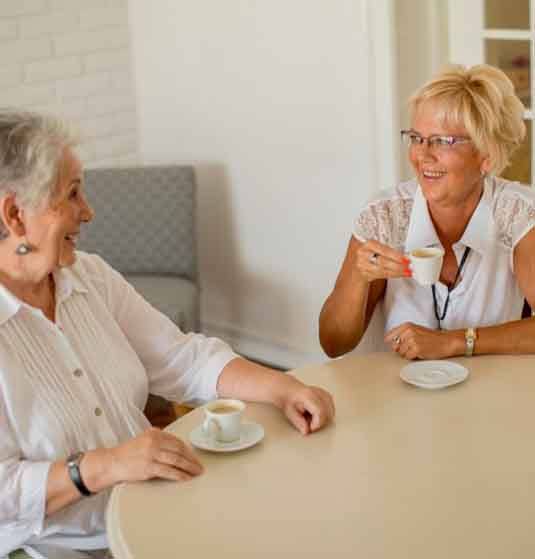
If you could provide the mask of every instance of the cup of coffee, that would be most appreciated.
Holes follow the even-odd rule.
[[[229,399],[219,399],[209,403],[204,406],[205,417],[202,428],[205,435],[218,442],[228,443],[239,440],[241,432],[242,418],[245,407],[245,403],[239,400]]]
[[[412,272],[412,276],[416,281],[422,285],[427,286],[431,285],[439,281],[444,254],[444,249],[436,247],[426,247],[413,250],[409,253],[410,263],[410,268]]]

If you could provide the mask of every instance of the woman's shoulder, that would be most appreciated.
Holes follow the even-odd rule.
[[[409,225],[411,213],[418,184],[416,180],[412,180],[400,183],[393,189],[381,191],[370,200],[366,204],[359,214],[355,223],[354,232],[355,237],[362,241],[373,239],[390,246],[399,247],[404,244]]]
[[[86,273],[100,275],[111,267],[97,254],[76,250],[76,259],[74,263],[71,267],[72,270],[81,273]]]
[[[383,189],[369,199],[365,205],[361,213],[370,209],[374,210],[381,209],[379,210],[396,208],[402,205],[412,205],[418,184],[415,178],[407,181],[399,183],[395,188],[387,189]]]
[[[497,177],[492,177],[490,181],[491,203],[493,218],[500,237],[506,246],[511,247],[529,230],[535,226],[535,190],[531,186]]]
[[[535,190],[532,186],[515,181],[508,180],[500,177],[492,177],[490,180],[490,186],[494,209],[499,208],[503,209],[508,208],[516,203],[529,205],[535,203]]]
[[[98,286],[106,284],[110,276],[114,271],[99,255],[92,253],[88,253],[81,251],[76,251],[76,259],[72,266],[67,270],[87,288],[92,284]]]

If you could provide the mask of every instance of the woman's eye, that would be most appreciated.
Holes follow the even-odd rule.
[[[453,144],[452,138],[443,136],[444,137],[436,137],[435,140],[436,144],[442,146],[449,146]]]

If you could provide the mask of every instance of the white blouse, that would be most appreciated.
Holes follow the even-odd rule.
[[[483,195],[461,239],[452,246],[459,264],[466,247],[471,249],[456,287],[451,292],[447,313],[442,322],[442,329],[460,329],[493,325],[520,319],[524,298],[514,274],[513,263],[513,252],[516,245],[535,225],[535,190],[520,184],[489,176],[485,181]],[[416,179],[398,185],[395,190],[369,203],[358,217],[353,234],[361,242],[373,239],[406,253],[420,247],[441,245],[428,211],[427,204]],[[431,288],[420,285],[411,278],[388,279],[383,305],[386,320],[385,332],[406,321],[434,329],[438,328]],[[436,289],[438,307],[442,312],[448,292],[446,284],[438,283]]]
[[[114,446],[142,432],[150,425],[143,412],[149,391],[178,402],[199,403],[215,398],[218,376],[226,364],[237,356],[223,341],[196,334],[183,334],[172,322],[149,305],[122,277],[97,256],[78,252],[75,264],[54,274],[56,289],[56,325],[48,320],[42,312],[22,302],[0,284],[0,557],[23,545],[33,551],[42,543],[77,549],[106,548],[104,514],[109,492],[103,492],[75,503],[45,518],[46,481],[51,463],[78,451]]]

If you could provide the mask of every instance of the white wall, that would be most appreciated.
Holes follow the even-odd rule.
[[[414,91],[433,76],[443,66],[448,63],[448,8],[449,0],[396,0],[394,3],[397,38],[396,39],[398,58],[397,73],[398,79],[399,119],[401,128],[406,128],[410,126],[407,108],[407,100]],[[407,160],[406,154],[404,150],[401,154],[401,176],[405,179],[413,175]],[[464,5],[461,11],[465,9]]]
[[[232,341],[237,348],[258,358],[289,366],[324,358],[318,343],[317,319],[323,301],[333,285],[358,210],[380,181],[393,182],[397,163],[391,144],[392,106],[390,2],[377,0],[226,0],[222,3],[211,0],[129,0],[139,123],[140,151],[144,162],[193,162],[197,167],[199,186],[199,242],[202,285],[202,326]]]
[[[137,141],[135,103],[131,73],[127,3],[123,0],[0,0],[0,106],[15,106],[64,116],[77,123],[83,135],[83,141],[80,151],[84,163],[90,166],[117,165],[128,164],[137,161]]]

